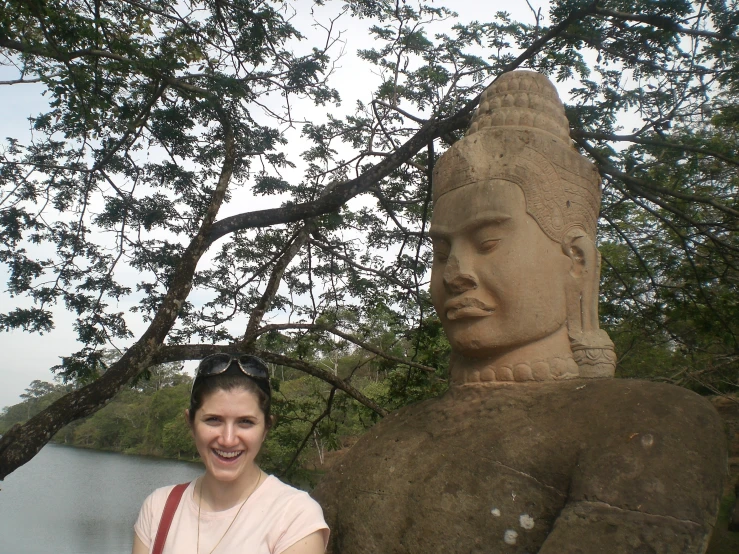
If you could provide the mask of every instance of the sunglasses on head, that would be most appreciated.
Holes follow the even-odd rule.
[[[268,387],[269,379],[269,373],[268,368],[264,362],[258,357],[250,355],[242,355],[234,356],[224,353],[216,353],[203,358],[198,367],[196,374],[196,378],[213,376],[223,373],[230,367],[232,363],[236,363],[237,365],[244,374],[256,380],[266,381]]]

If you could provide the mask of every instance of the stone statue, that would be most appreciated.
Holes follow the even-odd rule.
[[[544,76],[528,71],[505,73],[485,91],[467,135],[448,150],[435,165],[433,187],[434,211],[430,228],[434,251],[430,295],[452,347],[450,390],[440,398],[403,408],[374,426],[324,478],[314,493],[323,506],[332,532],[332,554],[454,553],[625,554],[704,553],[717,512],[726,466],[725,438],[719,417],[709,402],[684,389],[658,383],[611,379],[615,369],[614,345],[598,325],[597,305],[600,258],[594,242],[601,190],[596,168],[573,148],[563,107],[552,84]]]
[[[613,376],[616,368],[612,342],[599,327],[597,310],[600,257],[595,245],[596,224],[600,203],[600,181],[596,168],[573,148],[563,107],[552,84],[545,77],[533,72],[520,71],[506,74],[486,90],[466,137],[443,155],[435,167],[433,195],[435,205],[431,228],[435,257],[431,287],[433,302],[453,347],[452,378],[454,383],[521,381]]]

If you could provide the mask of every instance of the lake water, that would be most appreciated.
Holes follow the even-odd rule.
[[[133,541],[133,527],[143,500],[157,487],[192,480],[202,472],[200,465],[182,462],[85,450],[50,444],[43,448],[35,458],[8,476],[0,485],[0,554],[130,554]]]

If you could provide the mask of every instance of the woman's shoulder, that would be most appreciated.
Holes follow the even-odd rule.
[[[185,489],[194,487],[196,480],[180,484],[176,484],[168,485],[155,489],[151,494],[151,496],[162,497],[167,498],[174,488],[180,486],[185,485]]]
[[[152,541],[162,517],[167,498],[176,485],[171,485],[155,489],[144,501],[141,508],[136,522],[134,528],[136,534],[144,545],[150,545]],[[193,486],[194,482],[189,483],[183,495],[183,499],[187,498],[188,490]],[[190,489],[190,497],[193,495]]]
[[[164,509],[163,508],[170,494],[176,486],[180,486],[175,484],[176,485],[169,485],[157,488],[145,498],[144,505],[152,506],[156,512],[158,508]],[[186,498],[187,490],[193,488],[195,481],[183,484],[187,485],[183,494],[182,498]]]
[[[308,493],[291,485],[283,482],[277,477],[273,475],[268,475],[263,484],[267,492],[271,494],[286,498],[290,498],[307,496],[309,497]]]
[[[281,506],[294,505],[299,506],[318,505],[318,503],[306,492],[281,481],[280,479],[273,475],[269,475],[260,489],[264,498],[268,499],[273,503]]]
[[[265,514],[270,514],[274,517],[267,518],[271,523],[273,538],[272,552],[282,552],[300,540],[315,532],[320,531],[326,545],[329,532],[320,505],[306,492],[281,481],[276,477],[270,475],[265,481],[263,485],[264,490],[261,504]]]

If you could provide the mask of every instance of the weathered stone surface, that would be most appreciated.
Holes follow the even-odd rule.
[[[735,395],[726,395],[724,396],[716,396],[711,399],[714,406],[717,410],[723,421],[727,432],[728,442],[729,469],[732,483],[739,483],[739,396]]]
[[[430,295],[451,346],[450,372],[452,388],[444,397],[400,410],[373,428],[325,478],[315,493],[323,504],[332,530],[333,554],[453,553],[584,554],[703,554],[718,509],[726,463],[725,435],[714,407],[693,393],[663,384],[603,379],[614,374],[616,360],[612,342],[599,325],[597,311],[600,258],[594,241],[601,191],[597,171],[571,144],[563,107],[552,84],[543,75],[519,71],[504,75],[486,90],[467,136],[453,145],[435,164],[433,182],[434,210],[429,229],[434,248]]]
[[[332,554],[453,552],[462,553],[574,554],[703,553],[717,510],[718,496],[725,473],[725,440],[717,413],[707,401],[684,389],[650,382],[602,379],[454,388],[443,397],[406,408],[392,414],[369,431],[326,476],[314,493],[324,508],[332,533]]]
[[[728,530],[734,532],[739,532],[739,483],[735,487],[735,497],[737,498],[730,514],[728,526]]]

